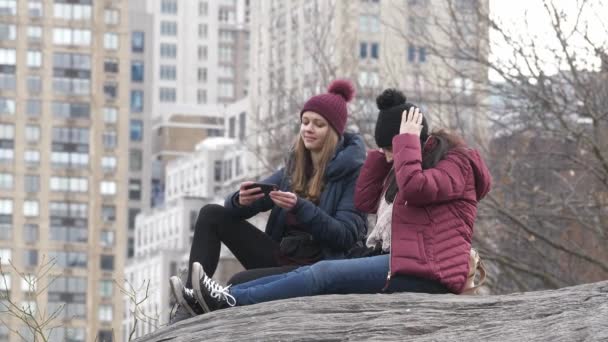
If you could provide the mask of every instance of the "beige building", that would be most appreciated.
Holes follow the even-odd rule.
[[[50,341],[109,341],[122,334],[122,295],[113,283],[123,278],[126,244],[128,148],[129,134],[129,54],[128,1],[100,1],[82,0],[28,1],[2,0],[0,4],[0,256],[5,280],[0,287],[1,304],[10,305],[9,301],[41,321],[56,312],[57,316],[49,326],[56,327],[50,336]],[[28,341],[41,340],[8,313],[0,313],[0,341],[21,341],[14,329]],[[10,265],[9,261],[30,280],[52,257],[55,263],[48,275],[29,286]],[[47,287],[52,276],[57,278]]]
[[[455,26],[450,24],[448,2],[444,0],[313,0],[259,0],[251,9],[251,86],[250,94],[252,113],[250,118],[251,136],[248,142],[254,154],[261,157],[255,167],[262,173],[279,164],[296,132],[299,121],[298,113],[304,102],[312,95],[324,91],[331,80],[339,77],[351,79],[356,84],[357,95],[350,107],[349,127],[366,134],[367,142],[373,146],[373,133],[377,112],[375,97],[386,87],[397,87],[403,91],[411,102],[418,104],[429,116],[432,125],[476,129],[484,125],[476,115],[484,98],[471,80],[487,81],[487,69],[474,69],[460,61],[451,66],[446,65],[444,56],[460,57],[459,43],[445,36],[443,29],[454,31]],[[463,20],[467,38],[478,42],[477,50],[470,53],[488,54],[487,28],[478,23],[477,16],[488,9],[488,1],[453,0],[455,14]]]

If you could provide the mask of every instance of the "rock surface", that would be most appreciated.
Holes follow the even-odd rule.
[[[334,341],[507,341],[608,341],[608,281],[554,290],[495,296],[468,296],[413,294],[339,295],[308,297],[227,309],[196,317],[161,329],[136,341],[309,341],[313,340]]]

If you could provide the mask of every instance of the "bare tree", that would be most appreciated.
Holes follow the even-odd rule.
[[[156,331],[159,327],[159,313],[152,315],[148,313],[145,307],[150,295],[150,280],[146,280],[142,281],[141,285],[135,288],[129,281],[125,280],[123,286],[116,281],[115,284],[120,291],[128,300],[129,308],[133,322],[131,329],[128,333],[128,341],[130,341],[134,338],[139,324],[145,324],[152,325]]]
[[[608,126],[608,54],[605,38],[608,34],[608,26],[605,19],[596,14],[606,10],[600,1],[577,1],[567,10],[548,0],[542,2],[544,18],[534,17],[535,23],[548,23],[542,29],[548,34],[541,39],[528,27],[513,30],[508,23],[499,22],[487,10],[482,0],[445,0],[448,17],[434,18],[433,25],[440,33],[428,40],[430,55],[451,71],[452,76],[469,83],[473,92],[485,99],[478,113],[489,125],[491,134],[484,137],[471,137],[471,131],[463,130],[464,135],[482,142],[494,177],[494,189],[482,205],[476,241],[486,258],[492,262],[494,271],[490,278],[494,292],[552,288],[600,280],[608,278],[608,253],[604,247],[608,242],[608,155],[606,134]],[[488,36],[485,29],[495,38],[487,46],[504,52],[498,56],[490,54],[478,43]],[[449,93],[450,85],[438,80],[435,86]],[[488,81],[487,74],[477,72],[484,68],[496,77],[496,81]],[[406,33],[403,38],[410,40],[417,39]],[[452,99],[457,104],[460,95],[456,93]]]
[[[54,259],[47,260],[43,255],[40,265],[35,272],[30,274],[19,271],[8,259],[10,268],[7,272],[2,266],[2,260],[0,260],[0,322],[7,327],[24,341],[31,341],[31,339],[43,341],[48,341],[54,329],[61,325],[55,321],[63,309],[63,305],[59,307],[52,312],[48,312],[40,309],[43,307],[39,301],[39,297],[45,292],[56,278],[50,274],[56,263]],[[22,282],[27,285],[27,290],[25,294],[25,300],[21,305],[13,300],[11,294],[11,285],[12,279],[11,275],[18,275]],[[21,323],[25,330],[13,329],[14,325],[9,323],[9,321],[16,321]]]

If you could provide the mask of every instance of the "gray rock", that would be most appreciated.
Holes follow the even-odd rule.
[[[227,309],[196,317],[161,329],[137,341],[307,341],[315,340],[332,341],[506,341],[608,341],[608,281],[554,290],[495,296],[469,296],[417,294],[335,295],[308,297]]]

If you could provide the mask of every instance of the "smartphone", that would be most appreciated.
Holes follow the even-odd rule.
[[[259,187],[264,194],[267,195],[272,191],[275,191],[279,189],[277,185],[273,184],[265,183],[254,183],[244,188],[247,190],[254,188]]]

